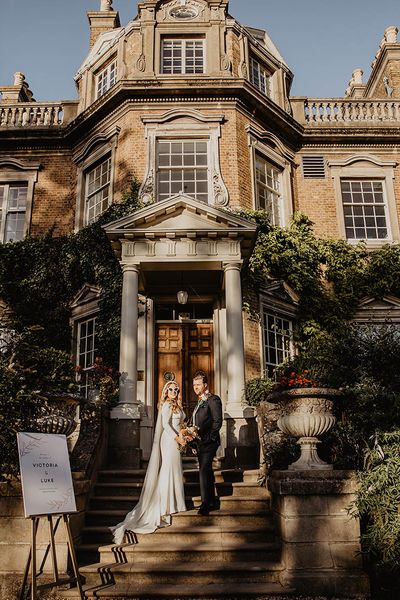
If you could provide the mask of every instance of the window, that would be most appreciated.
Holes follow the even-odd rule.
[[[76,354],[77,364],[81,369],[79,384],[80,390],[87,398],[89,387],[89,377],[90,369],[93,365],[95,360],[97,350],[96,317],[92,317],[78,322],[77,329],[77,349]]]
[[[281,363],[290,356],[290,344],[292,325],[292,321],[269,313],[263,312],[264,343],[265,371],[271,377],[274,370],[277,365]]]
[[[85,223],[88,224],[92,223],[108,208],[111,203],[110,187],[111,175],[111,157],[108,157],[86,172],[85,217]]]
[[[158,140],[157,145],[157,194],[159,200],[163,200],[181,192],[191,196],[198,200],[208,203],[208,142],[205,140]]]
[[[250,80],[252,84],[256,87],[264,94],[271,99],[271,76],[261,64],[253,58],[250,58]]]
[[[163,74],[199,74],[204,73],[204,40],[198,39],[162,39],[161,62],[161,70]]]
[[[99,98],[103,95],[116,83],[117,75],[117,61],[115,60],[110,63],[102,70],[98,73],[97,77],[96,94],[96,98]]]
[[[0,241],[6,242],[22,240],[26,231],[27,196],[28,190],[28,183],[11,183],[0,185]]]
[[[280,187],[281,171],[258,154],[256,154],[255,162],[256,170],[256,202],[257,208],[264,209],[268,214],[273,225],[282,225],[281,210],[281,198]]]
[[[384,194],[383,182],[376,180],[341,180],[341,189],[345,226],[346,238],[350,240],[366,239],[367,240],[383,240],[388,238],[388,230],[386,208]]]

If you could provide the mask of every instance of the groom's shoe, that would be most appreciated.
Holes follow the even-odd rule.
[[[197,514],[204,516],[208,516],[210,511],[210,509],[208,505],[204,503],[202,503],[199,509]]]

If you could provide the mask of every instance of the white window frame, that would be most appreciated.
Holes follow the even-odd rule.
[[[270,306],[262,304],[262,322],[261,320],[263,352],[262,350],[263,364],[263,368],[265,373],[271,376],[273,369],[287,358],[291,358],[293,355],[293,344],[292,340],[293,326],[293,318],[287,314],[282,313],[275,310]],[[288,329],[277,329],[275,335],[275,346],[270,346],[268,343],[268,331],[266,327],[266,318],[274,319],[275,321],[279,321],[283,325],[284,321],[288,323]],[[268,360],[268,354],[267,349],[273,347],[275,350],[277,360],[278,358],[278,353],[282,352],[282,359],[274,363]],[[285,351],[283,347],[279,347],[276,343],[277,336],[281,337],[283,341],[287,343],[287,348]]]
[[[161,74],[166,75],[203,75],[206,71],[206,46],[204,38],[196,37],[175,37],[165,36],[161,38],[161,55],[160,60]],[[196,59],[195,55],[196,47],[193,48],[193,71],[189,71],[189,64],[190,60],[188,56],[189,48],[189,44],[197,45],[201,46],[202,51],[201,62],[201,70],[196,71]],[[166,72],[165,44],[171,44],[171,69]],[[174,66],[173,53],[175,49],[179,49],[180,45],[180,63],[181,67],[179,70],[175,70]]]
[[[111,193],[111,175],[112,171],[111,154],[107,154],[96,163],[85,171],[85,212],[84,221],[85,225],[89,225],[93,223],[105,212],[112,202]],[[104,209],[103,205],[103,193],[107,191],[107,205]],[[98,186],[93,190],[90,189],[91,184],[93,184],[100,179]],[[107,179],[105,183],[103,183],[103,177],[106,173]],[[97,202],[99,193],[101,196],[101,200]],[[92,174],[94,177],[94,182],[91,182]],[[93,216],[90,216],[90,213],[93,208]],[[96,209],[100,206],[100,210]]]
[[[396,241],[400,241],[400,232],[398,220],[395,194],[394,187],[394,167],[398,164],[393,161],[383,161],[372,155],[353,155],[346,159],[342,160],[328,160],[328,166],[330,167],[332,176],[337,209],[339,237],[346,240],[345,219],[342,196],[341,185],[342,180],[363,180],[365,181],[376,180],[382,181],[383,185],[385,202],[385,210],[388,233],[388,237],[384,239],[365,239],[366,246],[371,249],[380,247],[385,244]],[[359,239],[347,239],[348,243],[355,244],[363,240]]]
[[[148,142],[147,171],[142,185],[139,191],[139,198],[146,203],[157,201],[157,141],[170,140],[175,139],[181,141],[204,140],[208,142],[208,204],[216,206],[226,206],[229,201],[228,191],[222,178],[220,167],[219,150],[220,124],[223,120],[223,115],[203,115],[194,109],[172,109],[163,115],[141,118],[145,126],[145,136]]]
[[[291,175],[294,157],[281,143],[273,134],[249,126],[247,129],[249,135],[248,139],[250,148],[250,164],[252,175],[253,197],[253,207],[258,210],[258,194],[256,168],[257,155],[277,169],[280,173],[280,196],[279,217],[280,219],[279,226],[285,227],[289,224],[291,216],[293,213],[292,194]]]
[[[117,58],[115,57],[95,75],[95,88],[96,92],[95,95],[97,99],[104,95],[110,89],[114,86],[117,81]]]
[[[76,362],[77,366],[81,367],[81,372],[77,377],[79,384],[80,391],[84,390],[84,395],[87,399],[90,385],[89,384],[89,375],[92,370],[96,356],[97,350],[97,333],[96,329],[97,317],[95,314],[94,316],[87,316],[77,321],[76,325],[77,329],[76,338]],[[91,334],[87,335],[83,338],[82,333],[83,326],[88,327],[89,322],[93,324],[93,330]],[[82,339],[85,339],[85,351],[81,353],[81,345]],[[92,347],[89,351],[87,348],[87,341],[90,339],[92,343]]]
[[[34,191],[34,186],[38,179],[38,172],[41,164],[24,162],[11,158],[5,158],[0,161],[0,185],[6,187],[2,205],[0,208],[0,243],[4,243],[5,239],[6,206],[9,187],[13,185],[27,185],[27,193],[25,210],[24,229],[24,237],[29,233],[32,214],[32,210]]]
[[[115,157],[118,141],[119,127],[115,127],[106,133],[94,135],[89,141],[80,153],[75,155],[73,159],[78,168],[77,189],[77,207],[75,217],[75,231],[79,231],[83,227],[87,225],[87,205],[86,205],[88,185],[87,180],[88,173],[96,167],[99,163],[104,162],[109,156],[111,160],[108,206],[113,203],[115,170]]]
[[[390,221],[388,213],[386,196],[385,183],[383,179],[374,179],[342,178],[340,182],[341,186],[342,202],[345,224],[345,232],[347,241],[356,242],[362,240],[384,242],[391,239],[391,234]],[[368,236],[368,230],[365,236],[359,237],[355,234],[357,229],[374,229],[377,234],[380,229],[384,229],[386,233],[385,237],[375,236]],[[366,192],[363,188],[367,184],[371,185],[373,200],[372,202],[366,202],[365,197]],[[379,184],[381,188],[381,193],[384,201],[379,203],[375,201],[375,196],[376,190],[374,184]],[[356,202],[353,195],[357,193],[354,189],[356,184],[360,185],[360,191],[362,198],[362,202]],[[377,219],[384,219],[384,227],[378,227]],[[347,214],[347,206],[349,210],[354,209],[359,209],[360,214],[355,214],[355,210],[351,213]],[[376,208],[383,208],[383,215],[376,215]],[[353,201],[345,201],[344,193],[349,194]],[[354,235],[350,236],[347,229],[354,229]],[[349,190],[343,190],[343,184],[349,185]],[[369,207],[372,213],[371,215],[366,214]],[[347,225],[347,221],[351,219],[352,225]],[[362,225],[356,225],[361,219]],[[372,219],[373,225],[369,225]]]
[[[170,139],[162,139],[158,138],[156,141],[156,195],[158,200],[166,199],[180,193],[193,197],[198,200],[207,203],[209,195],[209,158],[210,154],[209,139],[178,139],[174,138]],[[168,144],[170,149],[169,153],[164,155],[170,157],[169,165],[160,165],[159,156],[159,148],[160,144]],[[160,177],[161,173],[165,173],[169,175],[167,180],[170,188],[176,187],[178,189],[172,190],[168,194],[159,192],[161,184]],[[194,144],[194,165],[185,164],[185,144]],[[193,178],[192,182],[195,191],[189,191],[185,189],[185,173],[193,170]],[[206,149],[205,155],[207,160],[205,165],[196,164],[199,156],[204,156],[204,153],[196,152],[199,144],[205,145]],[[197,184],[206,182],[206,192],[197,192]],[[181,165],[173,165],[172,156],[181,156]],[[172,147],[175,143],[181,145],[181,153],[173,152]],[[197,179],[200,172],[205,173],[205,179]],[[174,179],[174,173],[177,177],[181,173],[181,180]]]
[[[283,221],[283,216],[282,195],[281,191],[282,185],[282,169],[279,168],[260,153],[256,151],[255,156],[255,198],[256,208],[264,210],[268,213],[272,224],[275,225],[281,225]],[[264,191],[265,195],[269,195],[274,197],[270,208],[261,205],[260,198],[260,188]],[[262,161],[264,169],[265,183],[258,178],[258,161]],[[273,184],[268,186],[268,168],[272,175]]]
[[[0,182],[0,189],[3,188],[2,199],[0,195],[0,239],[3,243],[20,241],[24,238],[26,231],[26,211],[28,188],[28,182],[4,183]],[[18,236],[14,239],[6,239],[7,233],[7,226],[8,220],[12,214],[23,215],[23,224],[22,235]],[[18,204],[16,207],[10,207],[11,191],[14,188],[25,190],[23,207]]]
[[[272,97],[272,75],[266,68],[262,63],[253,56],[250,56],[249,63],[250,71],[250,75],[249,79],[252,84],[261,92],[267,97],[271,99]]]

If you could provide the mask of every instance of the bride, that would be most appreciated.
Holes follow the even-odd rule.
[[[180,424],[185,418],[179,397],[180,389],[175,381],[169,381],[164,386],[158,406],[158,415],[151,454],[141,494],[138,503],[126,516],[124,521],[115,526],[110,528],[113,533],[115,544],[119,545],[123,543],[125,532],[130,531],[137,533],[152,533],[158,528],[169,526],[171,522],[171,514],[186,510],[184,490],[182,461],[178,444],[185,445],[185,440],[180,432]]]

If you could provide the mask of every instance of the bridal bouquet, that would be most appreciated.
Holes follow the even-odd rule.
[[[180,428],[180,433],[186,442],[185,445],[179,444],[179,451],[183,454],[186,450],[187,445],[196,440],[194,439],[199,438],[198,432],[200,428],[195,425],[189,425],[185,422],[182,422]]]

